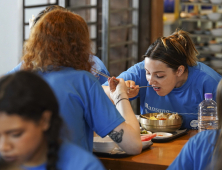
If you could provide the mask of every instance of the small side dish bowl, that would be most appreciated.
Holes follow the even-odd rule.
[[[181,116],[180,114],[178,119],[156,120],[150,120],[149,117],[152,117],[157,115],[160,113],[148,113],[141,116],[140,121],[141,126],[145,129],[152,132],[174,132],[179,129],[180,129],[181,126],[183,121]],[[169,113],[162,113],[166,115]],[[148,118],[145,118],[146,117]]]
[[[109,153],[118,145],[108,136],[107,136],[103,138],[99,137],[101,136],[96,136],[95,138],[94,136],[93,143],[93,149],[98,152]]]
[[[140,123],[140,115],[135,115],[139,123]]]

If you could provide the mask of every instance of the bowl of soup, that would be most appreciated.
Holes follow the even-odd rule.
[[[146,113],[148,114],[140,115],[140,123],[143,128],[149,131],[154,132],[174,132],[179,129],[182,125],[183,119],[182,121],[182,116],[176,113]]]

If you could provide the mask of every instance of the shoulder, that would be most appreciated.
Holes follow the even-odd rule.
[[[200,154],[202,154],[203,157],[205,157],[209,156],[208,153],[210,154],[213,150],[217,140],[218,135],[217,130],[208,130],[201,132],[197,134],[190,139],[186,145],[187,145],[190,151],[190,154],[196,156]]]
[[[19,71],[20,69],[21,71],[22,62],[19,63],[19,64],[10,71],[6,73],[6,75],[14,73]]]
[[[198,77],[196,78],[202,78],[207,77],[205,78],[209,80],[210,79],[214,81],[219,82],[222,77],[220,74],[219,74],[214,70],[208,66],[203,63],[199,62],[197,62],[197,65],[193,67],[191,67],[192,70],[197,73]]]
[[[106,67],[102,61],[96,56],[92,56],[92,60],[93,60],[95,64],[95,68],[99,70],[104,70],[108,72],[107,68]]]
[[[142,69],[143,71],[144,67],[144,60],[136,64],[129,68],[130,70],[130,68],[139,69],[139,70]]]
[[[104,170],[104,168],[102,164],[100,162],[94,155],[74,144],[67,141],[65,141],[61,146],[59,153],[59,160],[58,167],[62,170],[72,170],[74,166],[76,168],[74,169],[83,170]]]
[[[130,74],[140,75],[144,73],[142,72],[145,71],[144,66],[144,61],[143,61],[141,62],[140,62],[132,66],[128,69],[126,70],[128,71],[124,71],[124,72],[120,74],[121,76],[127,74],[129,75]]]
[[[191,138],[189,140],[185,145],[178,156],[177,157],[169,167],[168,170],[179,169],[184,170],[188,169],[192,169],[201,170],[205,168],[211,159],[212,154],[215,144],[217,140],[217,130],[206,130],[208,131],[204,131],[197,134]]]
[[[217,130],[205,130],[207,131],[200,132],[198,133],[189,140],[190,141],[194,143],[203,143],[211,141],[213,144],[217,138]]]
[[[104,65],[102,61],[96,56],[93,55],[92,58],[93,61],[100,64],[102,63]]]
[[[62,83],[66,82],[75,81],[75,83],[78,78],[78,81],[83,81],[87,82],[90,81],[94,82],[97,81],[95,77],[90,72],[83,70],[75,70],[74,68],[68,67],[61,67],[61,69],[56,71],[41,72],[37,72],[41,75],[46,79],[50,81],[56,81],[56,83],[59,83],[59,80]]]

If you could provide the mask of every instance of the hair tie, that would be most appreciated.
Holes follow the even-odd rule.
[[[34,23],[33,24],[35,17],[33,14],[31,19],[29,19],[29,28],[33,28],[32,27]]]

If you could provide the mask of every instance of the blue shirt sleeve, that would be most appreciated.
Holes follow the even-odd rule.
[[[5,74],[11,74],[17,72],[21,69],[22,63],[21,61],[17,66],[10,71]]]
[[[62,170],[71,170],[75,169],[80,170],[105,170],[105,169],[99,160],[91,153],[90,153],[83,149],[78,146],[77,146],[66,141],[67,142],[64,142],[60,149],[59,156],[58,168]]]
[[[212,154],[214,149],[215,143],[217,139],[217,131],[215,130],[208,130],[197,134],[188,141],[183,148],[180,153],[170,166],[169,166],[167,170],[178,170],[176,169],[183,170],[203,170],[207,167],[210,162],[212,158]]]
[[[72,144],[66,140],[65,140],[60,147],[58,154],[57,168],[60,170],[75,170],[73,169],[80,170],[105,170],[105,169],[102,164],[93,154],[88,152],[85,150],[74,144]],[[46,163],[43,163],[43,164],[36,166],[29,167],[25,166],[22,167],[22,169],[27,170],[46,170]]]
[[[93,68],[97,69],[99,71],[108,76],[110,76],[110,73],[109,72],[102,61],[96,56],[92,56],[92,60],[93,60],[95,64],[94,63]],[[101,84],[105,83],[107,80],[107,78],[101,75],[95,74],[94,74],[100,83]]]
[[[125,121],[116,108],[104,92],[98,82],[95,82],[92,86],[91,88],[86,95],[90,95],[85,99],[89,98],[91,99],[84,103],[88,104],[85,107],[92,113],[90,114],[89,114],[85,112],[85,117],[89,125],[96,133],[102,137],[106,136],[107,134],[120,124]]]
[[[193,162],[194,161],[192,155],[194,142],[193,138],[191,138],[185,145],[180,153],[170,166],[169,166],[167,170],[192,170],[194,165]]]

